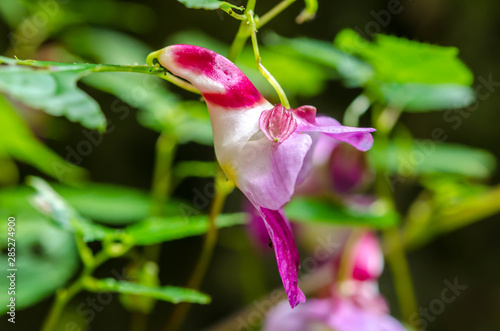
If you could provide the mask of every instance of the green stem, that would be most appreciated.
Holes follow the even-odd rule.
[[[234,188],[234,184],[226,180],[225,176],[220,169],[215,179],[215,197],[212,203],[209,214],[209,228],[206,234],[204,242],[200,256],[186,287],[193,289],[199,289],[200,286],[210,263],[217,240],[217,228],[215,223],[217,216],[221,213],[227,196]],[[181,303],[176,306],[170,318],[165,327],[165,331],[174,331],[180,328],[189,311],[191,304],[187,303]]]
[[[228,55],[228,59],[234,62],[243,49],[245,44],[247,40],[251,35],[251,30],[249,27],[249,20],[245,20],[240,23],[238,31],[232,44]],[[255,22],[256,30],[268,23],[289,6],[297,0],[285,0],[279,3],[265,14],[259,19]],[[250,11],[255,12],[255,0],[250,0],[247,5],[244,15],[246,16]]]
[[[160,217],[164,215],[165,204],[171,192],[171,186],[172,178],[171,169],[177,145],[176,138],[169,134],[167,130],[163,131],[158,138],[156,145],[156,157],[154,167],[154,171],[152,183],[152,200],[151,217]]]
[[[67,304],[82,288],[82,277],[81,277],[66,289],[59,290],[56,294],[55,300],[43,325],[41,331],[50,331],[54,330],[61,315],[64,309]]]
[[[397,227],[391,227],[383,232],[385,244],[387,248],[387,252],[386,256],[391,268],[394,280],[396,292],[398,299],[403,319],[406,323],[410,323],[412,315],[418,314],[416,299],[411,276],[409,266]]]
[[[247,40],[250,35],[249,28],[249,24],[246,15],[249,12],[255,10],[256,0],[249,0],[244,13],[245,19],[241,22],[234,40],[233,41],[228,54],[228,59],[233,62],[234,62],[243,49],[245,44]]]
[[[177,145],[176,139],[172,136],[168,134],[168,128],[159,135],[156,145],[156,156],[151,190],[152,194],[151,217],[160,217],[164,216],[165,210],[165,205],[171,192],[172,182],[172,165]],[[130,329],[136,331],[147,330],[148,316],[141,311],[134,311],[132,315],[132,321]],[[157,263],[160,257],[161,248],[161,244],[146,246],[143,253],[144,259],[141,259],[142,263],[149,261]]]
[[[83,261],[85,265],[81,275],[70,286],[65,289],[61,289],[56,293],[55,300],[48,314],[42,327],[41,331],[52,331],[54,330],[61,315],[68,302],[84,288],[84,279],[91,275],[97,267],[98,267],[110,258],[105,251],[100,251],[92,260],[91,264],[85,264],[89,259]],[[86,251],[81,251],[81,245],[77,245],[81,256],[85,256]],[[124,255],[130,247],[122,251]],[[79,240],[77,236],[77,241]]]
[[[166,69],[159,66],[159,63],[153,63],[156,58],[156,61],[162,49],[158,51],[149,54],[146,61],[147,65],[143,65],[139,66],[135,65],[123,65],[101,64],[95,64],[90,67],[86,64],[82,64],[82,69],[86,69],[92,72],[129,72],[153,75],[154,76],[164,79],[175,85],[193,93],[200,94],[199,90],[189,83],[169,73]],[[43,61],[27,60],[20,60],[16,58],[15,63],[17,65],[23,65],[38,68],[49,68],[53,66],[57,67],[57,66],[62,64]]]
[[[413,315],[418,314],[416,297],[414,289],[409,266],[399,230],[396,225],[383,231],[384,243],[387,260],[390,266],[394,279],[395,288],[403,320],[407,323],[410,323],[410,319]],[[374,107],[373,112],[373,122],[378,131],[376,138],[378,144],[383,146],[388,144],[389,140],[389,136],[397,122],[401,114],[401,110],[387,107]],[[387,184],[385,180],[384,174],[378,172],[376,180],[376,187],[378,195],[383,198],[391,204],[393,209],[395,209],[394,195]]]
[[[168,130],[166,130],[160,134],[156,144],[156,155],[152,185],[152,203],[150,215],[153,217],[160,217],[164,216],[165,204],[171,192],[172,177],[171,172],[173,160],[177,146],[177,142],[175,138],[167,133]],[[144,247],[144,256],[146,261],[158,261],[162,244],[157,244]]]
[[[236,19],[241,20],[246,20],[246,18],[244,15],[235,13],[233,9],[235,7],[227,4],[224,4],[219,8],[224,11],[229,15]],[[239,7],[238,10],[241,10]]]
[[[232,43],[228,54],[228,59],[233,62],[235,62],[238,56],[241,52],[242,51],[247,40],[249,36],[248,29],[248,23],[246,20],[241,22],[238,30],[236,34],[235,38]]]
[[[284,0],[279,3],[265,14],[261,17],[257,24],[257,29],[263,26],[268,23],[283,11],[296,1],[297,0]]]
[[[284,91],[277,81],[270,73],[261,63],[261,59],[256,33],[256,26],[252,10],[251,12],[250,10],[247,15],[250,26],[251,32],[251,38],[257,66],[262,75],[266,78],[276,91],[280,99],[282,105],[287,109],[291,108],[287,97]]]
[[[361,94],[353,100],[344,113],[343,124],[349,126],[354,126],[354,127],[359,125],[359,119],[369,108],[371,104],[371,100],[365,94]]]

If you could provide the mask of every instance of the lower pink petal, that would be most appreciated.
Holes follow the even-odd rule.
[[[260,206],[255,206],[263,218],[274,248],[279,272],[291,307],[294,308],[298,304],[305,301],[305,296],[298,286],[298,272],[300,265],[300,257],[291,231],[289,222],[286,218],[282,209],[276,210],[267,209]]]

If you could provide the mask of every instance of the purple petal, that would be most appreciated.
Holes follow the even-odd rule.
[[[317,122],[315,121],[317,109],[314,106],[306,105],[304,105],[292,110],[295,116],[299,118],[300,120],[313,125]]]
[[[344,298],[336,298],[334,304],[333,310],[327,323],[332,328],[337,331],[357,331],[361,330],[366,331],[402,331],[406,330],[402,324],[391,316],[389,314],[381,313],[368,309],[361,308],[348,299]]]
[[[237,184],[252,203],[269,209],[276,210],[280,208],[291,199],[298,177],[303,165],[307,153],[312,143],[312,140],[309,134],[294,133],[291,137],[279,144],[268,140],[262,132],[258,132],[253,139],[246,143],[240,154],[234,156],[233,166],[238,174]]]
[[[252,241],[261,251],[266,252],[271,252],[269,245],[270,244],[269,240],[270,238],[265,224],[258,210],[247,200],[245,200],[245,206],[244,208],[249,216],[248,217],[247,228],[248,234]]]
[[[339,122],[329,117],[320,116],[316,118],[316,125],[303,121],[298,125],[297,131],[306,132],[321,132],[337,140],[348,143],[362,151],[367,151],[373,146],[373,139],[371,132],[377,131],[372,128],[362,128],[350,127],[339,125]]]
[[[272,210],[256,206],[265,222],[268,232],[272,242],[276,257],[279,272],[291,307],[294,308],[298,303],[305,302],[305,296],[298,286],[298,271],[300,267],[300,258],[291,232],[290,225],[284,214],[282,209],[276,210]]]
[[[366,183],[370,173],[367,162],[366,154],[347,144],[339,144],[333,151],[330,157],[329,170],[332,188],[337,192],[343,194],[350,193],[361,187]]]
[[[325,324],[328,319],[328,317],[332,312],[332,300],[328,299],[311,299],[306,303],[297,307],[292,310],[288,304],[284,301],[280,303],[270,310],[267,315],[263,325],[262,331],[302,331],[311,330],[311,325],[315,323]]]

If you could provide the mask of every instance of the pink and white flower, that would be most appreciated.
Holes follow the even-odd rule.
[[[376,130],[369,128],[357,128],[341,126],[334,118],[316,116],[316,109],[311,106],[304,106],[294,109],[286,109],[280,105],[274,105],[265,99],[245,75],[228,59],[210,50],[201,47],[189,45],[172,45],[153,53],[161,65],[175,75],[188,81],[200,91],[207,105],[211,119],[216,155],[220,165],[228,177],[234,182],[253,204],[263,218],[274,248],[281,277],[291,306],[295,307],[298,303],[305,301],[305,296],[299,288],[297,275],[300,264],[299,255],[289,225],[281,207],[290,200],[295,188],[307,175],[311,167],[310,161],[313,147],[320,133],[340,141],[347,142],[363,152],[370,149],[374,141],[370,133]]]

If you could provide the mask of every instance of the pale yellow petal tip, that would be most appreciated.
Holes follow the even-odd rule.
[[[146,63],[149,66],[154,66],[157,64],[159,64],[159,59],[164,49],[162,49],[152,52],[147,56]],[[157,61],[155,62],[154,60],[156,59]]]
[[[233,182],[234,184],[234,185],[238,186],[237,181],[237,176],[236,172],[232,166],[228,164],[223,164],[225,165],[220,164],[221,168],[224,172],[227,178]]]

